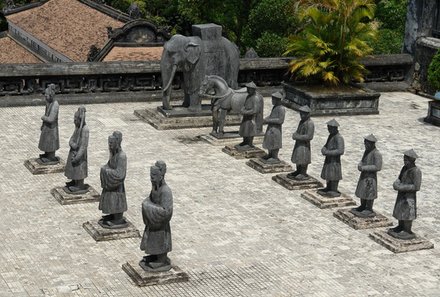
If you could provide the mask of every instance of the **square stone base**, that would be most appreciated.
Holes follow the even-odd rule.
[[[323,184],[315,178],[311,176],[309,176],[309,178],[305,180],[299,180],[291,179],[287,177],[287,174],[279,174],[272,177],[272,180],[283,186],[289,190],[301,190],[308,189],[319,188],[323,187]]]
[[[134,114],[142,120],[148,123],[158,130],[193,128],[206,127],[212,127],[212,114],[209,105],[202,105],[202,111],[198,112],[189,112],[185,107],[175,107],[170,111],[165,111],[159,108],[151,108],[139,110],[135,110]],[[242,116],[241,115],[226,115],[226,125],[240,125]]]
[[[315,205],[322,209],[329,208],[341,207],[352,206],[356,205],[355,201],[351,198],[345,194],[341,193],[341,197],[326,197],[319,194],[318,194],[316,190],[307,190],[301,194],[301,198],[302,197],[310,202]]]
[[[234,144],[239,143],[242,141],[242,137],[239,135],[238,131],[233,131],[231,132],[225,132],[224,134],[220,135],[212,133],[212,132],[206,135],[202,135],[199,137],[212,145],[217,146],[222,146]],[[263,144],[264,134],[262,134],[254,137],[253,143],[256,144]]]
[[[365,218],[359,217],[350,212],[350,209],[340,209],[333,213],[334,217],[335,217],[347,224],[351,227],[355,229],[364,229],[384,227],[391,226],[392,222],[386,217],[376,211],[373,211],[377,214],[373,217],[369,217]]]
[[[434,244],[424,238],[417,236],[413,239],[409,240],[404,240],[395,238],[388,234],[387,231],[381,230],[370,233],[369,236],[371,238],[376,242],[380,244],[395,253],[399,253],[419,250],[426,249],[430,249],[434,248]]]
[[[104,228],[100,225],[99,225],[97,221],[90,221],[83,223],[84,229],[92,236],[95,241],[105,241],[121,239],[128,238],[137,238],[141,237],[139,232],[131,222],[126,219],[128,226],[124,228],[114,229],[110,229]]]
[[[138,286],[146,286],[167,284],[171,283],[184,282],[188,282],[189,278],[188,274],[184,272],[177,266],[172,266],[171,270],[164,272],[148,272],[142,269],[139,264],[133,261],[130,261],[122,265],[122,268]]]
[[[57,187],[52,189],[51,192],[52,196],[61,204],[64,205],[84,203],[97,202],[100,200],[100,195],[93,187],[89,186],[88,191],[87,193],[79,194],[75,194],[67,193],[64,189],[64,187]]]
[[[266,152],[261,149],[257,147],[254,147],[247,150],[237,150],[234,145],[227,145],[221,150],[225,153],[229,155],[234,157],[236,159],[244,159],[257,158],[262,157],[266,155]]]
[[[65,163],[60,157],[58,163],[53,165],[40,164],[37,160],[39,159],[37,158],[34,158],[27,160],[24,162],[24,166],[34,175],[57,173],[64,172],[65,170]]]
[[[269,163],[264,160],[260,158],[255,158],[257,159],[252,159],[246,162],[247,165],[252,168],[263,174],[268,173],[288,172],[292,171],[292,166],[281,160],[280,161],[279,163]]]

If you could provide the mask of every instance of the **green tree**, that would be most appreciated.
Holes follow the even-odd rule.
[[[436,90],[440,90],[440,49],[434,56],[428,68],[428,80],[431,86]]]
[[[375,4],[369,0],[303,0],[299,12],[300,20],[303,24],[303,28],[298,34],[291,36],[286,54],[296,57],[289,65],[290,72],[297,78],[322,82],[335,85],[341,83],[348,83],[353,80],[362,81],[366,70],[359,60],[373,51],[366,41],[375,38],[376,31],[372,23],[374,16]]]

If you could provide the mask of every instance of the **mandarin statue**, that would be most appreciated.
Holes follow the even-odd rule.
[[[127,205],[124,182],[125,181],[127,166],[127,158],[125,152],[121,149],[122,133],[118,131],[114,131],[112,135],[109,136],[108,141],[110,155],[109,160],[101,169],[100,175],[102,191],[100,198],[99,208],[105,215],[98,222],[103,228],[125,228],[128,224],[123,216],[123,212],[127,211]]]
[[[138,263],[145,271],[158,272],[167,271],[171,269],[171,262],[167,255],[172,250],[172,246],[170,222],[173,211],[173,196],[171,190],[165,181],[166,165],[164,161],[157,161],[155,165],[150,168],[150,179],[152,184],[152,188],[150,194],[142,203],[142,215],[145,227],[140,247],[147,255]]]
[[[45,90],[45,97],[46,103],[45,114],[41,118],[42,122],[40,138],[38,148],[45,153],[40,155],[38,161],[44,164],[54,164],[59,163],[59,158],[55,156],[55,152],[59,149],[60,145],[59,140],[58,115],[59,111],[59,104],[55,98],[55,84],[50,84]]]
[[[72,181],[66,182],[66,187],[63,188],[67,193],[78,194],[84,193],[88,191],[88,185],[84,184],[84,180],[88,175],[88,171],[87,152],[89,137],[89,130],[86,121],[86,107],[80,106],[74,115],[74,119],[75,129],[70,139],[69,143],[70,149],[65,168],[65,176]]]
[[[418,157],[414,150],[412,149],[404,152],[404,165],[397,179],[393,184],[393,188],[398,192],[392,216],[398,220],[398,226],[395,227],[388,230],[388,234],[398,239],[409,240],[415,238],[416,236],[412,231],[412,223],[417,217],[416,192],[420,190],[422,178],[421,170],[415,165],[415,162]]]
[[[275,92],[277,93],[272,94],[272,103],[273,107],[271,111],[270,115],[263,120],[263,124],[267,124],[267,129],[264,137],[263,144],[263,148],[268,149],[268,154],[262,158],[265,162],[272,163],[279,163],[281,162],[278,156],[279,151],[282,146],[282,124],[284,123],[285,115],[285,109],[281,102],[283,95],[279,92]]]

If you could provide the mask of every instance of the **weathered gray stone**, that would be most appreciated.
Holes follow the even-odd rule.
[[[84,228],[92,237],[96,241],[105,241],[121,239],[128,238],[139,238],[140,236],[139,230],[128,220],[124,218],[127,223],[127,227],[124,228],[114,229],[103,228],[97,221],[89,221],[82,224]]]
[[[364,218],[356,216],[348,209],[339,209],[333,213],[333,216],[337,218],[347,224],[351,227],[355,229],[366,229],[384,227],[391,226],[392,222],[388,218],[377,212],[375,216],[369,217]]]
[[[241,138],[238,132],[239,131],[233,131],[229,132],[226,132],[220,135],[216,133],[212,133],[212,132],[208,134],[202,135],[200,137],[207,142],[215,146],[223,146],[236,143]],[[260,134],[256,136],[254,136],[254,144],[261,144],[263,141],[264,134]]]
[[[166,116],[156,108],[150,108],[133,111],[135,115],[155,128],[159,130],[179,129],[192,128],[208,127],[212,126],[212,117],[211,112],[209,107],[203,109],[202,115],[192,116],[183,116],[187,114],[187,109],[181,107],[177,108],[173,108],[171,111],[176,115],[181,115],[179,116]],[[229,125],[239,125],[241,120],[241,115],[226,115],[226,123]],[[210,112],[205,112],[207,110]]]
[[[388,234],[386,231],[381,230],[379,231],[375,231],[369,234],[369,237],[378,243],[395,253],[399,253],[426,249],[430,249],[434,248],[434,244],[428,240],[422,237],[416,236],[416,238],[410,240],[406,240],[398,239]]]
[[[428,115],[424,119],[425,122],[438,126],[440,126],[440,102],[436,100],[433,100],[429,102],[428,107]]]
[[[52,196],[61,204],[64,205],[84,203],[99,202],[100,196],[100,194],[92,187],[88,185],[84,185],[88,187],[88,191],[86,193],[78,194],[67,193],[64,189],[64,187],[57,187],[52,189],[51,192]]]
[[[341,196],[337,197],[325,197],[317,193],[317,191],[313,190],[307,190],[301,194],[301,197],[305,199],[322,209],[329,208],[342,207],[356,205],[355,201],[352,198],[345,194],[341,193]]]
[[[135,283],[137,285],[141,287],[143,286],[160,285],[181,282],[185,282],[189,281],[189,276],[177,266],[172,265],[171,270],[164,272],[148,272],[142,269],[139,264],[133,261],[130,261],[122,265],[122,269],[126,272]]]
[[[300,190],[318,188],[323,187],[323,184],[315,178],[309,175],[309,178],[303,180],[299,180],[293,179],[287,177],[288,174],[279,174],[272,177],[272,179],[276,182],[289,190]]]
[[[287,96],[283,100],[283,105],[298,111],[302,105],[308,105],[311,109],[311,116],[338,115],[352,115],[379,114],[379,99],[380,93],[364,88],[359,88],[352,86],[342,86],[329,88],[329,87],[317,85],[294,85],[283,82],[283,87]]]
[[[232,156],[236,159],[244,159],[257,158],[262,157],[266,155],[265,151],[257,147],[252,147],[246,150],[238,150],[235,146],[231,145],[227,145],[221,150],[225,153],[231,156]]]
[[[40,162],[38,162],[39,158],[34,158],[27,160],[24,162],[24,166],[29,169],[30,172],[35,175],[44,174],[57,173],[64,172],[65,164],[65,163],[62,159],[58,157],[59,158],[59,162],[55,164],[43,164]]]
[[[268,162],[265,160],[261,158],[256,158],[250,160],[246,162],[247,165],[252,168],[263,174],[268,173],[272,173],[287,172],[292,171],[292,166],[285,162],[286,161],[279,160],[279,162]]]

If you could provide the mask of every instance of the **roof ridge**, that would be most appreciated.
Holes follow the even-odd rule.
[[[35,8],[41,6],[51,0],[42,0],[40,1],[27,4],[14,8],[6,10],[4,8],[3,12],[4,16],[7,16],[24,11],[30,9]]]
[[[44,63],[48,63],[49,61],[37,53],[31,48],[17,39],[13,36],[11,34],[7,33],[6,36],[8,37],[20,46],[22,47],[36,57],[36,58]]]
[[[128,22],[132,20],[133,20],[128,14],[123,12],[108,5],[89,0],[78,0],[79,2],[88,6],[119,21],[124,22]]]

